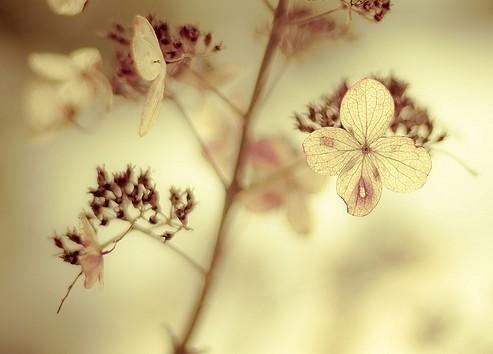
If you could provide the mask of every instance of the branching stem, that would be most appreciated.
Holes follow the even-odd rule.
[[[175,354],[185,354],[190,352],[188,347],[189,343],[197,329],[209,294],[213,286],[218,265],[221,258],[225,236],[233,205],[236,198],[241,189],[241,182],[242,174],[247,155],[247,144],[254,115],[265,88],[269,71],[282,35],[282,30],[287,20],[288,0],[280,0],[274,14],[273,25],[260,67],[251,99],[243,120],[240,142],[233,175],[233,179],[226,191],[224,199],[223,209],[208,269],[202,286],[186,323],[184,332],[180,342],[175,345]]]

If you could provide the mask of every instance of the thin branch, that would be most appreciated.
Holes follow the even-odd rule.
[[[220,168],[215,161],[206,144],[203,140],[193,123],[192,119],[183,106],[174,95],[170,95],[169,97],[183,116],[195,138],[201,147],[202,150],[205,155],[207,160],[217,176],[220,180],[224,187],[227,188],[228,184],[228,179],[223,173]]]
[[[269,0],[262,0],[263,3],[271,13],[274,13],[275,9],[271,3],[270,4]]]
[[[65,295],[61,300],[61,301],[57,310],[57,314],[59,314],[65,301],[68,297],[71,292],[72,289],[77,281],[81,276],[83,273],[81,270],[69,286]]]
[[[343,5],[341,5],[337,7],[309,17],[303,19],[299,19],[290,23],[290,24],[297,25],[304,25],[324,17],[328,15],[343,9],[346,7]]]
[[[188,352],[188,344],[196,330],[201,318],[209,294],[215,279],[215,275],[221,256],[228,222],[230,218],[230,213],[236,197],[241,189],[240,182],[246,157],[247,145],[253,118],[260,98],[264,90],[270,68],[282,35],[281,31],[287,20],[288,0],[280,0],[274,14],[273,24],[269,38],[257,76],[255,85],[248,109],[245,115],[242,128],[240,142],[233,175],[233,179],[225,194],[223,209],[208,269],[202,287],[194,305],[189,318],[186,323],[184,333],[181,340],[175,348],[175,354],[183,354]]]
[[[233,111],[238,115],[238,116],[243,118],[244,112],[234,103],[226,96],[216,87],[213,85],[199,73],[195,70],[191,69],[192,74],[194,74],[207,88],[209,90],[215,94]]]
[[[134,225],[134,230],[139,231],[166,246],[178,255],[199,272],[199,273],[204,274],[206,273],[206,269],[192,258],[181,250],[175,246],[165,241],[163,242],[162,238],[151,231],[138,225]]]
[[[451,158],[461,165],[468,173],[475,177],[479,175],[479,174],[476,170],[471,167],[464,161],[455,155],[451,153],[446,150],[443,150],[439,148],[433,148],[435,147],[431,148],[431,151],[435,151],[443,154],[449,156],[447,157]]]
[[[266,102],[274,91],[278,84],[288,67],[290,62],[290,58],[286,58],[282,65],[280,69],[276,74],[270,85],[267,89],[263,96],[262,101],[262,103]]]

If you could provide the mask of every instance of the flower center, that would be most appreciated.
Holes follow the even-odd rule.
[[[371,151],[371,149],[368,144],[364,144],[361,149],[361,150],[365,155],[370,153]]]

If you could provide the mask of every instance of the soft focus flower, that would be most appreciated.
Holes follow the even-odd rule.
[[[332,17],[321,17],[308,21],[302,21],[315,16],[311,7],[302,5],[295,5],[289,9],[288,16],[283,32],[283,35],[279,44],[279,48],[282,54],[289,58],[302,55],[313,46],[323,40],[345,38],[348,34],[346,27],[339,25]],[[266,35],[270,32],[270,26],[265,26],[259,30],[259,34]]]
[[[407,137],[383,137],[392,121],[394,113],[394,102],[392,96],[383,84],[373,79],[363,79],[350,88],[342,100],[340,112],[341,128],[328,127],[316,130],[305,139],[303,146],[308,165],[316,172],[327,175],[339,175],[337,182],[337,193],[347,203],[348,213],[357,216],[364,216],[371,212],[378,202],[382,191],[382,184],[390,190],[398,192],[411,192],[423,186],[431,169],[431,157],[423,147],[416,147],[414,141]]]
[[[309,206],[309,196],[320,191],[324,185],[326,178],[314,173],[305,165],[299,163],[299,156],[284,138],[261,139],[251,144],[248,153],[248,162],[251,169],[251,188],[247,189],[242,199],[243,204],[251,211],[260,213],[278,209],[284,209],[290,226],[299,234],[307,234],[311,232],[312,226],[312,218]]]
[[[81,48],[67,55],[47,53],[34,53],[29,56],[28,63],[32,71],[39,75],[41,80],[33,82],[28,89],[26,104],[32,130],[36,133],[45,132],[56,129],[66,124],[71,123],[83,128],[91,127],[110,107],[112,99],[111,85],[101,71],[102,61],[99,51],[94,48]]]
[[[60,15],[73,16],[78,14],[82,12],[87,4],[88,0],[47,0],[47,2],[52,11]]]

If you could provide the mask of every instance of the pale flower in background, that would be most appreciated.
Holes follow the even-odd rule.
[[[87,4],[88,0],[47,0],[47,2],[52,11],[60,15],[73,16],[78,14],[82,12]]]
[[[308,165],[316,172],[326,175],[339,175],[337,182],[337,193],[345,202],[349,213],[356,216],[364,216],[370,213],[379,201],[383,185],[394,192],[411,192],[423,186],[431,169],[431,157],[425,148],[416,146],[410,137],[383,137],[394,117],[394,103],[392,95],[382,83],[373,79],[363,79],[351,87],[341,101],[340,118],[343,128],[328,127],[315,130],[305,139],[303,146]]]
[[[41,80],[35,81],[28,87],[26,105],[31,127],[34,133],[45,133],[59,128],[70,123],[82,128],[87,128],[93,125],[111,108],[112,92],[109,82],[101,71],[102,59],[98,50],[94,48],[81,48],[67,55],[48,53],[34,53],[29,56],[28,63],[31,70],[40,76]]]
[[[258,140],[250,145],[248,155],[248,162],[251,169],[251,187],[247,189],[241,199],[246,208],[251,211],[260,213],[280,209],[285,211],[288,222],[295,232],[302,234],[309,234],[312,229],[312,218],[309,205],[309,195],[320,192],[325,185],[326,177],[315,174],[305,165],[300,162],[300,156],[285,138],[271,138]]]

